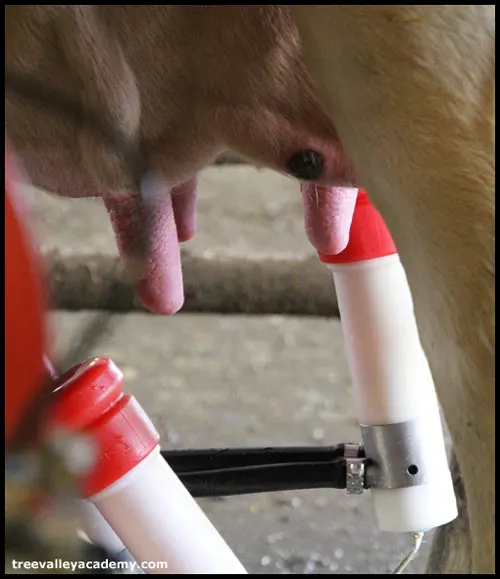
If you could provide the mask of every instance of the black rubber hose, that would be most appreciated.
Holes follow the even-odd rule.
[[[344,444],[327,447],[279,447],[178,450],[162,451],[162,455],[189,491],[195,497],[215,497],[278,491],[320,488],[346,488],[346,468],[344,456]]]
[[[333,446],[310,447],[306,446],[230,448],[213,449],[175,450],[162,451],[161,454],[177,474],[186,472],[243,467],[273,465],[287,463],[307,463],[330,462],[344,456],[344,443]]]
[[[207,471],[184,473],[178,475],[181,481],[194,498],[208,497],[218,497],[281,491],[325,488],[346,489],[346,467],[343,458],[332,462],[279,464],[275,465],[244,467]]]

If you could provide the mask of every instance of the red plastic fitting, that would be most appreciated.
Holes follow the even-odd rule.
[[[395,254],[397,250],[391,235],[380,214],[371,203],[366,192],[360,188],[358,193],[349,236],[349,241],[345,249],[336,255],[318,254],[321,261],[326,264],[332,264],[351,263],[375,259]]]
[[[81,491],[84,498],[91,496],[103,490],[121,478],[147,457],[159,443],[159,434],[147,415],[134,397],[123,392],[124,378],[118,367],[109,358],[93,358],[76,366],[60,378],[61,384],[54,393],[55,399],[50,412],[49,427],[63,430],[67,432],[87,436],[93,444],[97,455],[97,459],[92,469],[83,477]]]

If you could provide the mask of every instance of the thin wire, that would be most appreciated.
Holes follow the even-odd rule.
[[[411,549],[405,556],[392,573],[393,574],[402,574],[403,572],[414,559],[418,553],[423,542],[424,532],[417,532],[410,535],[412,536],[413,544]]]
[[[121,158],[125,168],[130,175],[142,202],[138,204],[140,230],[134,250],[140,262],[146,262],[150,240],[148,233],[150,229],[147,224],[150,217],[149,204],[143,200],[142,189],[144,178],[148,173],[147,166],[139,148],[126,137],[123,133],[94,111],[62,93],[45,86],[37,80],[11,70],[5,72],[5,89],[16,95],[59,115],[63,115],[77,124],[85,126],[102,139]],[[64,371],[87,356],[107,331],[115,314],[105,305],[112,302],[116,281],[115,276],[111,276],[109,286],[104,292],[106,296],[104,310],[93,316],[81,333],[76,342],[61,358],[56,364],[58,372]],[[51,376],[38,392],[11,440],[10,447],[14,449],[21,447],[32,435],[44,414],[55,386],[55,380]]]

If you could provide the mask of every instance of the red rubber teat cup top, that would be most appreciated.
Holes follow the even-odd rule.
[[[112,361],[106,358],[93,358],[78,365],[61,377],[61,387],[54,393],[55,398],[48,425],[51,429],[60,429],[72,433],[86,435],[94,446],[97,458],[93,467],[82,480],[82,493],[84,497],[92,496],[112,485],[135,467],[153,451],[159,442],[159,435],[149,418],[133,396],[123,392],[123,374]]]
[[[319,259],[326,264],[334,264],[351,263],[370,260],[396,254],[397,250],[393,240],[380,214],[370,202],[366,191],[359,188],[349,235],[349,242],[343,251],[335,255],[328,255],[318,252]]]
[[[32,402],[47,379],[43,356],[49,344],[48,328],[45,323],[45,313],[47,305],[42,268],[35,242],[30,229],[29,213],[24,205],[19,184],[22,180],[13,154],[7,141],[5,147],[5,270],[5,329],[4,333],[5,349],[4,397],[5,403],[5,439],[6,447],[10,446],[12,437],[19,427]]]

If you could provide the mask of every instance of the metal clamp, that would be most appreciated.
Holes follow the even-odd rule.
[[[434,476],[440,474],[435,472],[436,462],[432,451],[435,446],[433,438],[433,432],[424,421],[408,421],[400,423],[384,425],[370,426],[361,425],[361,430],[364,449],[368,460],[367,469],[367,482],[370,488],[396,489],[417,486],[430,482]]]
[[[344,446],[344,457],[346,461],[346,492],[351,495],[354,494],[359,495],[363,493],[365,486],[365,459],[362,455],[362,448],[360,444],[346,443]]]

